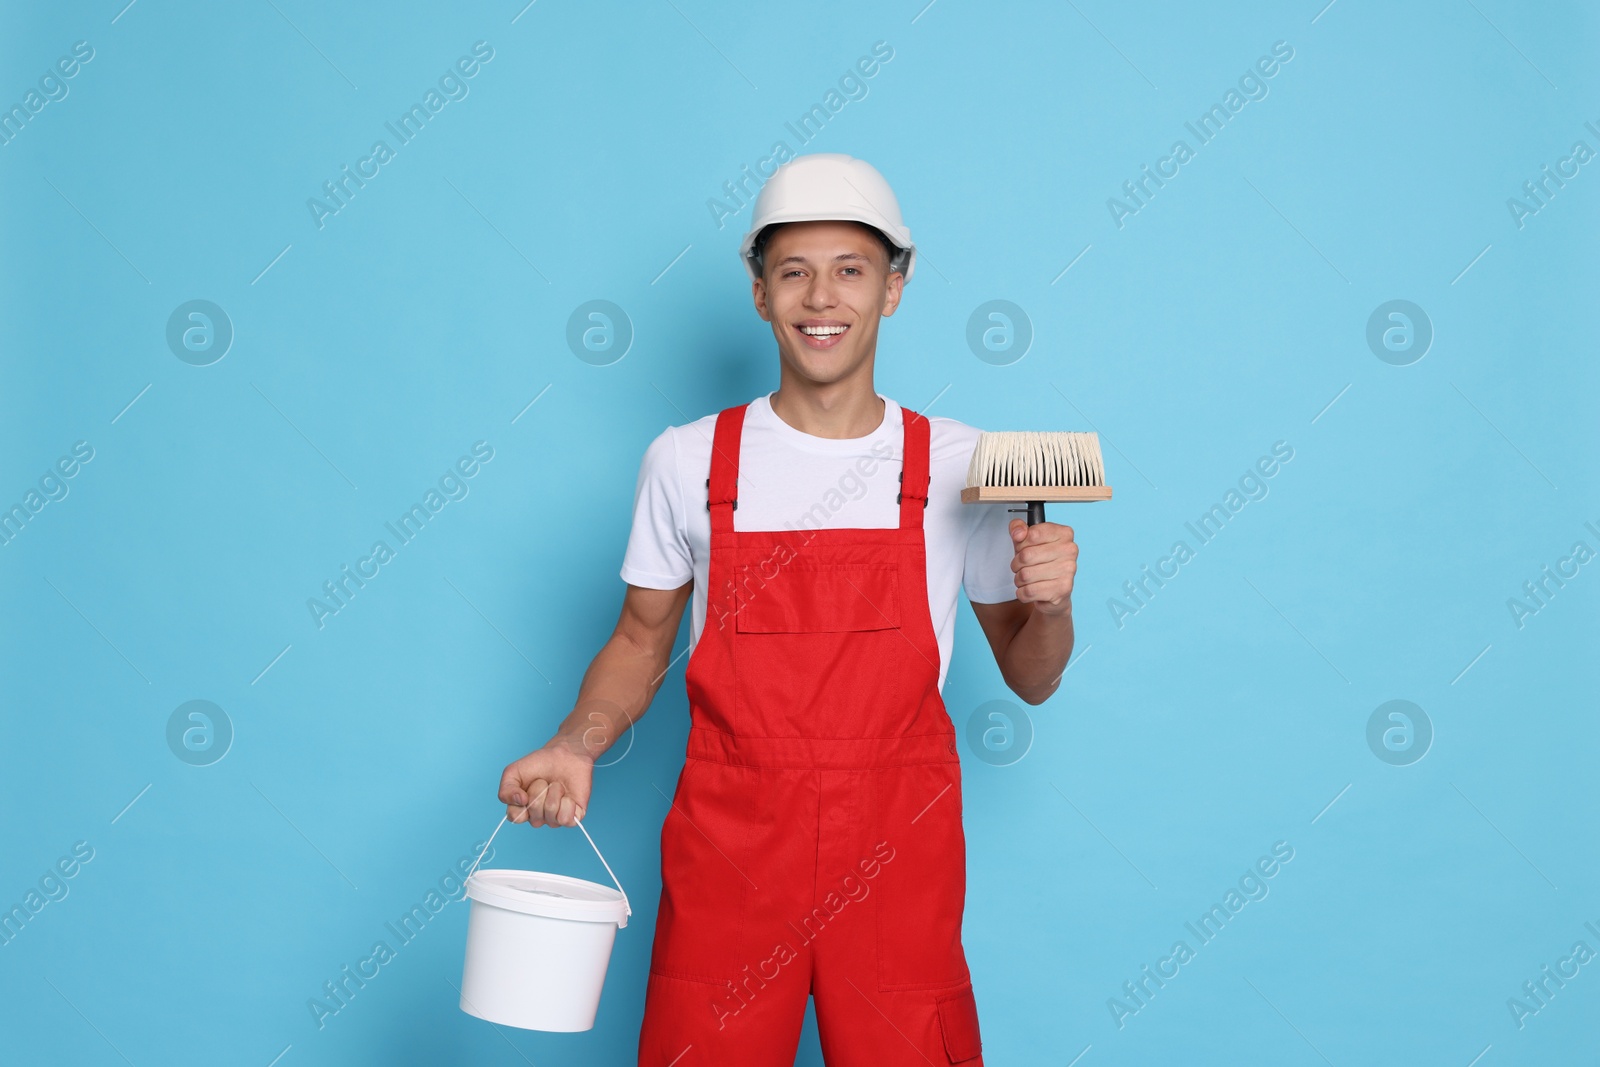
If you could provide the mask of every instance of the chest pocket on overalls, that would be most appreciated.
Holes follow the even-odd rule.
[[[746,568],[736,593],[734,658],[738,693],[734,727],[772,736],[854,738],[894,734],[911,685],[907,682],[905,656],[911,649],[902,630],[901,583],[896,563],[811,558],[794,560],[777,569]]]
[[[809,563],[765,566],[758,564],[741,566],[736,591],[736,629],[748,633],[800,633],[866,631],[897,628],[900,624],[900,597],[898,567],[893,563]]]

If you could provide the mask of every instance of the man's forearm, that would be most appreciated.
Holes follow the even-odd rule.
[[[591,663],[581,683],[573,711],[564,719],[550,743],[560,743],[596,759],[621,737],[644,713],[660,686],[668,665],[654,650],[640,647],[622,633],[612,635]]]
[[[1028,704],[1039,704],[1052,695],[1058,686],[1073,649],[1074,631],[1069,599],[1067,611],[1057,614],[1048,614],[1034,606],[1007,646],[1002,672],[1007,684]]]

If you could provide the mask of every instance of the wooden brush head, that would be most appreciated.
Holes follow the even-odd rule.
[[[967,484],[960,495],[963,502],[1021,501],[1025,502],[1110,500],[1112,489],[1105,482],[1104,464],[1096,432],[982,432],[969,465]]]

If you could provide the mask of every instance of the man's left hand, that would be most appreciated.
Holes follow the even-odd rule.
[[[1018,601],[1032,604],[1042,614],[1059,616],[1070,614],[1078,550],[1072,527],[1048,522],[1029,526],[1021,519],[1013,518],[1008,527],[1014,546],[1013,569]]]

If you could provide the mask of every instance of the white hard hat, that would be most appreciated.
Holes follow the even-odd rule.
[[[760,266],[754,254],[755,240],[764,227],[778,223],[833,220],[861,222],[880,231],[900,251],[891,258],[891,270],[900,270],[907,283],[912,278],[916,251],[908,228],[903,224],[897,199],[884,177],[868,162],[844,154],[818,153],[799,156],[781,165],[760,189],[753,211],[750,228],[741,243],[740,255],[753,280],[760,277]]]

